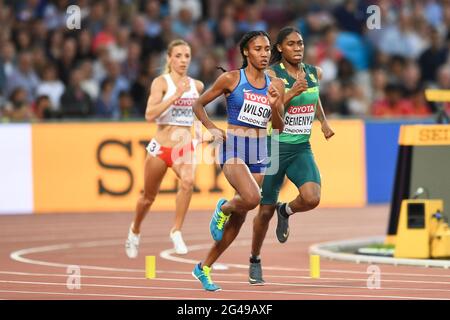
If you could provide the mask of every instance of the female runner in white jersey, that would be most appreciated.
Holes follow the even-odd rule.
[[[151,122],[155,121],[158,125],[156,134],[147,146],[148,155],[145,161],[144,176],[144,190],[137,203],[135,216],[129,230],[129,234],[126,243],[126,252],[129,258],[137,258],[140,238],[141,224],[154,201],[168,167],[171,167],[181,182],[176,198],[176,212],[174,224],[170,232],[170,237],[173,241],[175,252],[179,254],[186,254],[188,250],[182,238],[181,229],[191,198],[193,190],[195,165],[194,160],[194,147],[191,134],[191,128],[193,124],[194,116],[192,109],[193,102],[197,99],[205,87],[202,82],[188,77],[187,73],[191,59],[191,48],[184,40],[174,40],[168,46],[166,70],[164,74],[154,79],[152,83],[145,116],[146,120]]]

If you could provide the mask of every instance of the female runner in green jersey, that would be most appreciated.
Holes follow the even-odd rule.
[[[325,117],[319,96],[319,83],[322,73],[320,68],[303,63],[304,51],[304,44],[301,34],[295,29],[291,27],[284,27],[278,34],[276,43],[272,46],[271,67],[268,75],[280,78],[285,82],[286,92],[284,98],[285,111],[284,120],[284,131],[278,135],[273,135],[272,139],[278,140],[279,151],[271,153],[271,162],[279,160],[279,170],[274,174],[265,176],[262,188],[262,196],[259,211],[254,221],[251,257],[250,258],[249,283],[255,285],[263,285],[261,262],[259,257],[261,248],[271,219],[276,208],[278,220],[276,233],[279,241],[283,243],[287,240],[289,233],[288,219],[290,215],[314,209],[320,203],[321,183],[319,171],[316,165],[309,141],[313,122],[315,115],[320,122],[323,134],[327,140],[334,135]],[[296,186],[300,194],[289,203],[277,203],[280,189],[286,175]],[[268,142],[269,152],[272,144]]]

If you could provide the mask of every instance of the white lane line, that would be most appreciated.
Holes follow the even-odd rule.
[[[175,251],[172,247],[171,249],[164,250],[160,253],[160,257],[170,261],[189,264],[194,265],[200,262],[197,260],[185,258],[178,256],[174,256]],[[382,275],[387,275],[419,277],[423,276],[426,277],[441,277],[450,279],[450,275],[432,275],[428,274],[406,273],[382,272]],[[309,274],[309,269],[299,268],[290,268],[278,266],[263,266],[264,270],[283,271],[308,272]],[[363,274],[367,275],[367,272],[355,271],[340,270],[330,269],[326,269],[321,268],[322,273],[328,272],[339,273]],[[212,244],[200,244],[198,245],[193,245],[189,247],[189,251],[197,251],[210,248]],[[251,240],[240,240],[232,243],[232,246],[244,246],[251,245]],[[248,264],[239,264],[225,263],[227,266],[242,269],[248,269]],[[278,242],[274,240],[264,243],[268,243],[272,242],[274,243]]]
[[[450,300],[450,298],[417,297],[412,296],[382,295],[349,294],[333,293],[301,292],[273,291],[240,290],[231,289],[231,290],[223,289],[223,292],[248,293],[265,294],[263,295],[272,294],[293,295],[291,296],[302,295],[327,296],[340,297],[355,297],[393,299],[407,299],[430,300]],[[157,287],[127,286],[109,285],[87,284],[82,284],[82,287],[95,287],[110,288],[133,289],[160,290],[183,291],[204,291],[203,289],[191,288],[169,287]],[[66,286],[66,283],[40,282],[14,281],[0,281],[2,283],[10,283],[23,284],[57,286]],[[247,282],[225,281],[220,282],[221,283],[231,283],[248,284]],[[197,282],[197,280],[193,280],[183,279],[184,282]],[[287,284],[276,284],[278,285],[299,286],[303,285]],[[178,279],[158,279],[161,280],[180,280]],[[327,288],[330,286],[323,286]]]
[[[137,299],[135,298],[148,299],[158,299],[179,300],[215,300],[217,299],[201,298],[184,297],[162,296],[148,296],[128,295],[106,294],[102,294],[72,293],[54,292],[32,291],[5,290],[0,290],[0,293],[12,293],[27,294],[48,295],[52,295],[75,296],[87,296],[100,297],[123,298],[130,298]]]
[[[90,248],[104,246],[124,245],[122,240],[103,240],[101,241],[93,241],[77,243],[69,243],[46,246],[29,248],[15,251],[10,254],[10,259],[24,263],[52,267],[67,268],[70,264],[58,263],[26,258],[24,256],[31,254],[56,251],[59,250],[66,250],[76,248]],[[112,267],[105,267],[86,265],[80,265],[81,268],[93,270],[136,273],[143,273],[145,269],[116,268]],[[165,259],[176,262],[194,265],[199,261],[171,255],[174,253],[174,249],[169,249],[161,252],[160,256]],[[382,272],[382,275],[417,277],[423,277],[450,278],[450,275],[434,274]],[[304,272],[309,272],[309,269],[303,268],[288,268],[280,266],[264,266],[264,270],[281,271]],[[327,272],[334,273],[362,274],[367,276],[367,273],[362,271],[344,270],[329,269],[321,268],[322,275]],[[190,251],[197,251],[211,248],[211,243],[194,245],[188,247]],[[246,246],[251,243],[251,239],[247,239],[233,242],[232,246]],[[248,269],[248,264],[230,264],[226,263],[227,266],[243,269]],[[161,241],[161,239],[156,239],[147,239],[145,242]]]
[[[411,266],[434,267],[447,269],[450,268],[450,260],[436,259],[416,259],[400,258],[377,256],[365,255],[343,252],[341,251],[358,246],[365,246],[374,243],[379,243],[384,241],[385,236],[378,236],[376,237],[356,238],[318,243],[314,244],[309,247],[309,253],[318,255],[324,258],[339,261],[353,262],[356,263],[385,264],[397,266]]]
[[[67,278],[68,274],[42,273],[14,272],[9,271],[0,271],[0,274],[23,276],[33,276],[40,277],[38,276],[53,277],[63,277]],[[384,282],[424,284],[450,285],[450,282],[436,281],[401,280],[384,279],[382,277],[379,281]],[[108,276],[81,275],[81,278],[92,279],[101,279],[124,280],[145,280],[145,277],[130,277]],[[350,278],[328,277],[320,277],[320,279],[315,279],[314,282],[317,282],[340,281],[367,282],[367,278]],[[264,278],[298,279],[307,280],[311,280],[310,276],[281,275],[273,275],[265,274]],[[249,275],[246,273],[224,273],[218,272],[214,274],[214,278],[225,277],[240,277],[245,278]],[[190,272],[178,271],[169,271],[159,270],[155,273],[160,274],[192,275]]]

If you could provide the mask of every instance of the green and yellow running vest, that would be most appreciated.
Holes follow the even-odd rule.
[[[305,72],[305,77],[308,84],[308,90],[299,95],[294,97],[285,108],[284,121],[284,130],[280,135],[274,136],[275,139],[281,142],[293,144],[308,142],[311,136],[312,124],[315,117],[315,113],[319,97],[319,81],[316,68],[314,66],[302,63],[301,65]],[[282,63],[271,66],[271,68],[275,73],[278,78],[282,79],[285,85],[285,92],[289,91],[297,80],[290,76]]]

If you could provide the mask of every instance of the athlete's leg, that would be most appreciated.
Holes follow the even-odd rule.
[[[303,212],[311,210],[317,207],[320,202],[321,194],[321,186],[314,182],[305,182],[299,189],[299,195],[292,201],[288,204],[293,213],[298,212]]]
[[[149,155],[148,154],[145,161],[144,174],[144,191],[140,196],[137,202],[136,208],[136,212],[133,223],[132,230],[133,234],[139,234],[141,225],[146,215],[154,201],[157,194],[159,190],[161,182],[167,170],[167,166],[165,162],[159,158]]]
[[[265,205],[261,204],[258,213],[255,217],[253,221],[253,232],[251,252],[252,256],[259,256],[269,225],[269,223],[274,214],[276,205]]]
[[[221,240],[215,242],[203,264],[206,266],[211,266],[228,247],[234,240],[238,234],[245,220],[247,212],[257,206],[260,201],[260,196],[259,185],[262,183],[263,175],[258,173],[251,174],[247,166],[243,163],[225,164],[223,168],[225,175],[230,183],[235,188],[236,193],[232,200],[231,200],[222,206],[222,210],[226,212],[232,213],[224,228],[224,233]],[[227,207],[226,211],[224,210],[226,205]],[[231,205],[227,205],[231,201]]]
[[[276,233],[278,240],[282,243],[287,241],[289,234],[289,216],[297,212],[302,212],[314,209],[320,203],[320,175],[311,150],[309,143],[298,145],[297,157],[287,166],[286,175],[297,187],[299,191],[299,195],[292,201],[288,203],[284,203],[276,207],[278,221],[277,222]]]
[[[253,220],[253,232],[251,253],[253,257],[259,256],[269,225],[269,223],[273,216],[281,187],[285,176],[285,171],[282,166],[276,174],[265,176],[262,186],[262,198],[258,213]]]
[[[289,208],[287,213],[290,214],[297,212],[302,212],[312,210],[319,205],[321,194],[321,180],[319,171],[309,144],[309,143],[301,146],[302,148],[299,152],[295,160],[288,167],[286,171],[287,177],[298,187],[299,195],[288,204]]]
[[[182,226],[191,200],[193,191],[195,165],[193,161],[187,161],[185,162],[174,163],[172,167],[180,181],[179,188],[176,198],[176,210],[174,224],[170,232],[170,237],[174,245],[175,252],[178,254],[188,254],[188,249],[183,239],[181,231]]]
[[[255,208],[259,203],[261,198],[260,193],[260,188],[259,186],[262,181],[263,175],[259,174],[254,174],[253,177],[244,161],[234,157],[231,161],[224,164],[223,169],[224,174],[230,184],[237,191],[233,198],[225,203],[222,207],[222,212],[228,214],[241,213],[245,213]],[[255,177],[257,177],[257,181]]]
[[[270,222],[274,214],[280,191],[285,178],[286,169],[293,157],[283,149],[283,144],[280,144],[276,154],[271,155],[272,159],[278,161],[278,168],[277,172],[271,172],[271,174],[265,176],[262,186],[262,198],[258,213],[255,217],[253,223],[253,234],[251,252],[252,257],[254,258],[259,256]],[[268,144],[270,150],[272,145],[273,144]]]
[[[179,188],[176,198],[176,212],[174,224],[171,231],[181,230],[192,196],[194,184],[195,165],[192,161],[187,163],[177,163],[172,166],[172,168],[176,174],[180,181]]]

